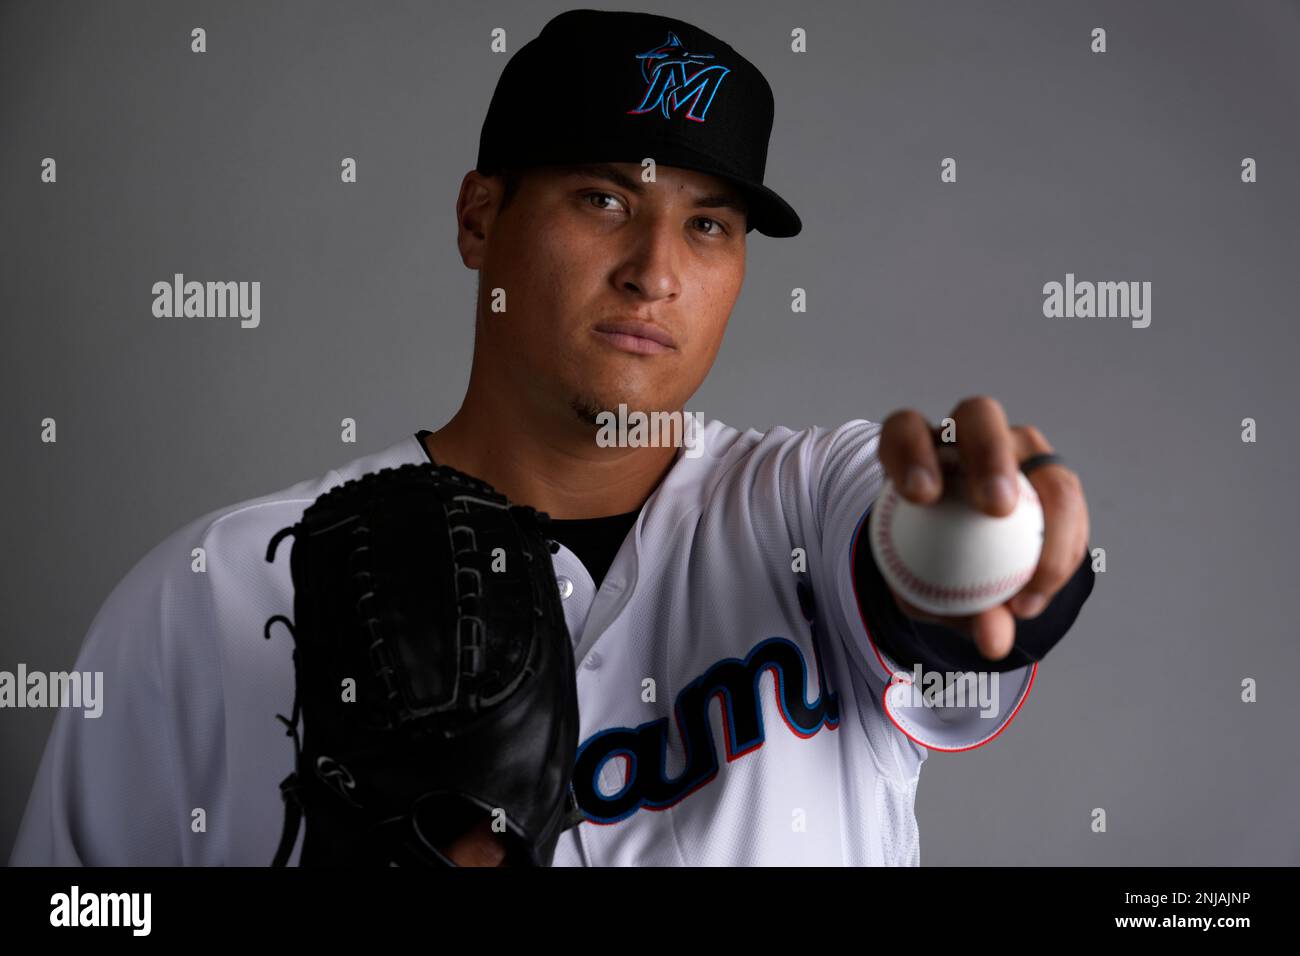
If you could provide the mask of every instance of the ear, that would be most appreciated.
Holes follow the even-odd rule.
[[[476,170],[470,170],[463,178],[456,206],[458,230],[458,247],[463,261],[467,268],[478,270],[482,267],[486,246],[503,194],[503,184],[500,178],[484,176]]]

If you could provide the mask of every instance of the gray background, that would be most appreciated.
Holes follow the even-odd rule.
[[[1296,460],[1295,277],[1300,258],[1300,6],[1293,2],[948,3],[669,3],[627,6],[681,17],[725,38],[769,76],[778,103],[767,179],[804,217],[803,235],[784,241],[750,233],[749,273],[715,369],[689,407],[739,427],[828,425],[914,406],[936,421],[970,393],[997,396],[1014,421],[1038,425],[1081,474],[1108,567],[1071,635],[1046,659],[1021,715],[993,744],[969,753],[930,756],[917,798],[923,864],[1300,864],[1295,690],[1300,664],[1293,618]],[[0,5],[0,309],[5,568],[0,669],[66,670],[107,592],[154,543],[201,513],[283,487],[446,420],[457,409],[468,375],[475,275],[456,256],[454,202],[504,57],[488,51],[489,30],[505,27],[512,53],[566,5],[535,3],[40,3]],[[194,278],[262,281],[262,327],[244,331],[235,320],[153,319],[151,285],[178,271]],[[1045,320],[1041,286],[1069,272],[1083,279],[1152,281],[1152,326],[1139,331],[1120,319]],[[6,860],[54,711],[0,711],[0,858]],[[339,184],[341,157],[359,159],[359,184]],[[959,183],[939,183],[938,162],[958,158]],[[1089,53],[1092,27],[1108,28],[1109,53]],[[1241,157],[1258,159],[1260,182],[1240,183]],[[1259,680],[1259,703],[1239,702],[1242,677]],[[208,29],[208,53],[189,53],[189,30]],[[339,443],[339,420],[358,420],[358,444]],[[58,185],[38,181],[44,156],[58,159]],[[1107,809],[1109,833],[1089,832],[1091,808]],[[809,313],[789,312],[794,286],[808,289]],[[809,53],[790,53],[791,28],[807,29]],[[58,419],[58,444],[38,440],[43,417]],[[1259,443],[1240,442],[1240,421],[1259,421]]]

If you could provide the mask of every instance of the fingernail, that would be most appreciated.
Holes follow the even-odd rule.
[[[1046,597],[1036,592],[1029,592],[1019,596],[1016,600],[1019,610],[1019,616],[1030,618],[1035,617],[1043,611],[1047,603]]]
[[[1009,479],[1000,475],[989,479],[985,484],[984,489],[986,503],[1000,509],[1010,507],[1014,502],[1014,490]]]
[[[935,487],[936,479],[930,470],[918,465],[914,465],[908,471],[905,477],[904,488],[910,496],[928,496]]]

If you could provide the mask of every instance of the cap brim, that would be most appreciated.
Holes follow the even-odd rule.
[[[749,207],[748,227],[770,237],[779,238],[792,237],[800,233],[802,226],[800,218],[793,208],[775,192],[760,184],[737,183],[744,189]]]

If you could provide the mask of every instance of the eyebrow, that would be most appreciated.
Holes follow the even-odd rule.
[[[643,195],[646,191],[643,184],[630,177],[614,165],[607,163],[563,165],[558,170],[559,174],[566,178],[594,178],[611,182],[637,195]],[[733,193],[699,195],[694,198],[694,205],[698,208],[727,208],[747,217],[748,209],[742,198]]]

